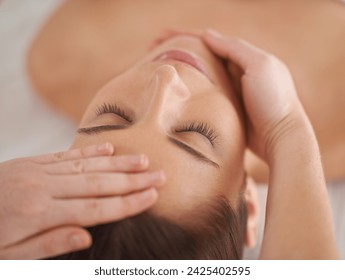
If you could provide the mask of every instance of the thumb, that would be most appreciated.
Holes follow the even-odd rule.
[[[0,259],[41,259],[60,255],[88,248],[91,245],[92,241],[91,237],[88,231],[82,228],[69,226],[67,227],[56,228],[30,238],[6,248],[2,250],[0,248]]]

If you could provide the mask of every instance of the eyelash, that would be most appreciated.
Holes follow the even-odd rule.
[[[181,128],[174,130],[177,132],[186,132],[190,131],[199,133],[203,135],[208,138],[212,145],[216,144],[215,143],[215,138],[216,140],[217,136],[214,130],[207,125],[206,123],[202,122],[193,122]]]
[[[182,127],[175,130],[175,132],[196,132],[201,134],[208,138],[212,145],[216,144],[215,143],[215,139],[217,138],[217,135],[213,129],[209,127],[206,123],[202,122],[196,122],[194,121],[187,125]],[[119,116],[129,122],[133,122],[133,120],[125,111],[115,104],[112,104],[104,103],[96,109],[96,115],[99,116],[103,114],[114,114]]]
[[[103,114],[114,114],[119,116],[130,123],[133,122],[133,119],[123,110],[115,104],[109,104],[105,103],[98,107],[97,106],[96,112],[95,112],[97,116],[99,116]]]

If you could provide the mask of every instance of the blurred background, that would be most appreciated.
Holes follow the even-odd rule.
[[[48,19],[52,12],[64,1],[58,0],[31,0],[27,1],[21,0],[6,0],[0,2],[0,126],[1,130],[0,135],[0,162],[8,159],[45,153],[53,151],[62,150],[68,148],[73,138],[75,126],[71,121],[64,117],[39,99],[35,93],[27,76],[26,67],[26,55],[32,41],[39,31],[43,22]]]

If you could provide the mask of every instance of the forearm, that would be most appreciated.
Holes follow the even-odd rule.
[[[266,220],[263,243],[260,257],[266,259],[332,259],[338,257],[336,246],[331,212],[317,142],[312,129],[307,121],[298,128],[293,130],[289,136],[279,143],[269,157],[270,175],[266,214]]]
[[[269,187],[267,202],[266,221],[263,244],[260,257],[271,259],[313,259],[320,258],[325,259],[338,257],[335,240],[332,219],[319,151],[315,135],[299,100],[293,80],[287,66],[274,56],[238,38],[227,37],[215,31],[208,31],[204,36],[204,40],[209,48],[216,54],[228,61],[228,68],[234,81],[241,82],[237,92],[242,98],[248,120],[248,145],[257,155],[268,160],[270,171]]]

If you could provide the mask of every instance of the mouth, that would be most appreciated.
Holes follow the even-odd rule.
[[[197,70],[205,76],[212,82],[212,79],[211,79],[205,66],[197,57],[190,53],[184,51],[178,50],[171,50],[164,52],[159,55],[152,60],[155,61],[160,61],[173,60],[181,62],[187,64],[191,66]]]

